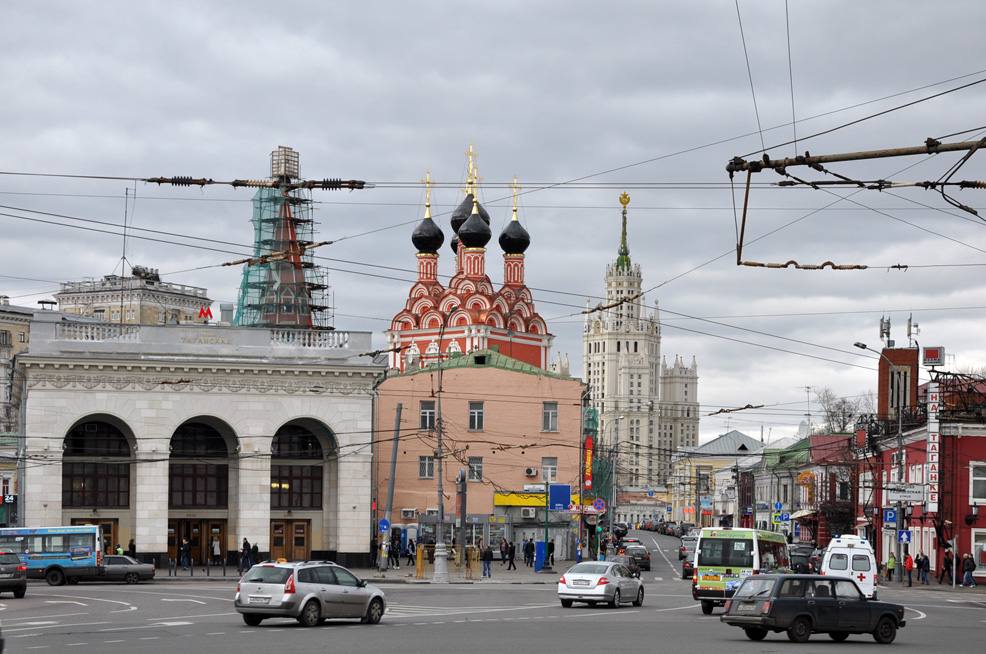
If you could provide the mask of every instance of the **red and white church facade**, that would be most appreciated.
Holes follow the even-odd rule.
[[[394,316],[387,334],[390,350],[389,367],[402,371],[446,359],[453,355],[491,348],[511,358],[546,369],[553,336],[548,333],[545,321],[536,311],[531,293],[525,284],[525,252],[530,243],[529,235],[518,220],[515,206],[512,219],[500,234],[499,244],[503,252],[503,283],[497,290],[486,272],[486,245],[491,237],[489,214],[477,200],[471,178],[466,197],[452,213],[451,225],[455,235],[450,244],[454,254],[454,273],[445,287],[439,280],[439,250],[444,241],[444,234],[431,217],[430,201],[426,202],[425,217],[412,234],[412,241],[417,249],[417,280],[411,288],[404,308]]]

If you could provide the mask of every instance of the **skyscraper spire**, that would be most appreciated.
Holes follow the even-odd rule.
[[[616,263],[616,267],[622,269],[630,269],[630,261],[629,250],[627,240],[627,207],[630,201],[630,196],[624,191],[619,198],[622,208],[622,225],[621,240]]]

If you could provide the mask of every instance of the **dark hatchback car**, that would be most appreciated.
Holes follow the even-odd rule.
[[[897,604],[866,599],[852,579],[811,575],[756,575],[745,579],[732,598],[725,603],[726,613],[720,617],[722,622],[743,628],[748,638],[757,641],[763,640],[769,632],[786,632],[790,641],[801,643],[808,641],[812,633],[827,633],[832,640],[839,642],[846,640],[850,634],[871,634],[878,643],[889,644],[895,640],[897,629],[905,626],[904,607]]]
[[[633,559],[641,570],[651,571],[651,557],[647,548],[641,545],[635,545],[631,544],[626,547],[625,554]]]
[[[27,584],[27,566],[22,562],[17,554],[6,552],[8,553],[0,553],[0,592],[13,592],[15,598],[22,598],[25,596]]]

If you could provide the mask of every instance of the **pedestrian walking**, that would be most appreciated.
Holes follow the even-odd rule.
[[[896,559],[894,553],[891,552],[887,561],[886,567],[887,571],[887,581],[893,581],[896,565]]]
[[[378,553],[379,547],[379,543],[375,534],[371,537],[370,546],[370,568],[376,568],[377,566]]]
[[[918,573],[919,583],[925,585],[929,585],[928,573],[930,572],[930,557],[922,552],[919,553],[921,558],[920,563],[918,566]]]
[[[114,553],[117,555],[123,555],[124,551],[122,545],[118,543],[115,548]]]
[[[250,559],[253,564],[259,563],[259,545],[255,542],[251,545],[250,552]]]
[[[250,569],[251,565],[251,546],[248,540],[244,536],[242,543],[242,547],[240,557],[240,572],[242,573]]]
[[[904,566],[904,571],[906,572],[908,584],[908,588],[912,586],[912,574],[914,567],[914,561],[911,555],[909,553],[905,555]]]
[[[393,531],[391,538],[390,547],[388,554],[388,566],[396,569],[400,569],[400,562],[401,548],[400,537],[397,531]]]
[[[407,559],[407,563],[408,567],[416,565],[416,547],[415,543],[413,539],[409,538],[408,541],[406,553]]]
[[[482,576],[488,578],[492,578],[491,566],[494,557],[492,547],[488,544],[482,552]]]
[[[555,540],[553,537],[547,544],[547,561],[550,566],[554,566]]]
[[[954,558],[951,549],[946,549],[944,555],[941,569],[938,576],[939,585],[943,584],[943,580],[947,573],[950,586],[953,582],[952,570],[954,563]]]
[[[967,553],[963,555],[962,569],[963,573],[963,581],[962,586],[965,587],[972,588],[977,586],[973,573],[977,567],[974,558],[969,554]]]
[[[501,537],[499,545],[500,558],[501,566],[505,565],[506,563],[509,545],[505,537]]]
[[[135,541],[132,537],[129,542],[127,551],[127,555],[132,558],[136,558],[136,546]]]
[[[211,548],[212,560],[213,565],[221,565],[222,559],[222,549],[221,544],[219,538],[214,536],[212,540]]]
[[[606,561],[606,556],[607,544],[606,539],[601,539],[599,545],[599,561]]]
[[[508,545],[508,550],[507,554],[508,564],[507,570],[517,570],[515,563],[516,547],[515,543],[511,541]]]

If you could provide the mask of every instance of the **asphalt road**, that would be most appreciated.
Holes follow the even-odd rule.
[[[553,576],[549,585],[483,584],[442,586],[422,585],[383,585],[391,608],[379,626],[340,621],[306,630],[290,620],[270,620],[255,628],[247,627],[232,609],[233,584],[201,581],[143,584],[138,586],[85,584],[57,587],[32,583],[24,600],[0,596],[0,617],[9,652],[126,652],[173,652],[177,649],[205,652],[343,652],[412,654],[418,652],[501,651],[526,654],[585,652],[600,649],[623,652],[757,652],[880,647],[868,636],[852,636],[848,643],[836,644],[823,635],[814,635],[808,645],[793,646],[784,635],[771,635],[761,643],[748,641],[741,630],[721,624],[716,616],[702,616],[699,605],[691,600],[688,582],[678,579],[677,540],[642,532],[640,539],[652,550],[653,570],[644,574],[647,593],[643,607],[563,609],[557,601]],[[915,589],[880,589],[881,598],[906,604],[908,624],[889,651],[982,652],[986,621],[986,600],[986,596]]]

